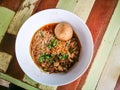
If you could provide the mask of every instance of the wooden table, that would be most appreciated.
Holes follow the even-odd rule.
[[[0,21],[0,33],[2,33],[2,35],[0,34],[1,41],[0,45],[0,49],[1,55],[5,55],[6,53],[6,57],[10,57],[12,56],[12,60],[11,58],[6,58],[10,59],[7,65],[4,70],[0,70],[0,78],[4,79],[28,90],[36,90],[40,89],[47,90],[93,90],[120,90],[120,54],[119,56],[120,48],[120,9],[120,0],[0,0],[0,17],[2,16],[6,22]],[[82,77],[71,83],[63,86],[59,86],[53,87],[43,85],[36,82],[32,80],[28,77],[25,74],[21,69],[16,59],[15,52],[15,44],[16,36],[20,27],[25,21],[28,18],[33,14],[40,11],[45,9],[49,9],[50,8],[58,8],[67,10],[72,12],[79,16],[88,26],[89,27],[93,37],[94,43],[94,55],[92,61],[92,62],[87,70]],[[11,14],[7,16],[8,15],[2,12],[5,12]],[[2,61],[1,57],[0,61]],[[4,14],[6,15],[1,15]],[[1,31],[3,30],[4,32]]]

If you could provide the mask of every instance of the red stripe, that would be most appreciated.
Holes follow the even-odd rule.
[[[0,0],[0,6],[2,6],[10,9],[16,12],[23,1],[24,0]]]
[[[56,6],[58,2],[58,0],[41,0],[41,1],[36,10],[36,12],[46,9],[52,8],[56,8]]]
[[[82,79],[80,78],[75,81],[69,84],[61,86],[58,87],[57,90],[76,90],[79,84],[79,81]]]

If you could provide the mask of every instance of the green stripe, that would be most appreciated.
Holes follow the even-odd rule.
[[[95,0],[78,0],[78,2],[74,8],[73,12],[78,16],[85,22],[86,22],[89,15],[91,11],[94,4]]]
[[[35,87],[39,86],[38,85],[38,83],[29,78],[27,75],[24,75],[23,81]]]
[[[56,8],[63,9],[70,11],[74,11],[73,10],[75,6],[78,1],[79,0],[59,0],[58,4],[57,4]]]
[[[116,38],[114,42],[114,46],[113,44],[111,51],[109,55],[108,60],[103,71],[101,76],[97,85],[96,90],[114,90],[115,87],[117,83],[120,73],[120,29],[119,27],[119,31]]]
[[[57,88],[57,86],[49,86],[38,83],[29,78],[26,74],[23,79],[23,81],[35,87],[38,87],[39,89],[46,90],[56,90]]]
[[[31,90],[40,90],[27,84],[22,82],[22,81],[16,79],[11,77],[11,76],[1,73],[0,74],[0,78],[1,78],[14,84],[24,88],[24,89]]]
[[[86,0],[88,1],[82,0],[59,0],[58,5],[57,3],[57,8],[64,9],[70,11],[74,13],[78,16],[79,16],[85,23],[89,15],[93,5],[95,1],[96,0]]]
[[[108,57],[112,48],[113,44],[118,32],[119,32],[120,24],[120,1],[119,1],[115,10],[109,24],[106,32],[104,36],[101,44],[97,54],[95,58],[89,73],[87,78],[86,81],[86,82],[83,87],[82,90],[95,90],[97,84],[101,74],[108,59]]]
[[[14,16],[15,12],[4,7],[0,7],[0,43],[5,33],[6,32],[11,20],[12,20],[13,16]]]

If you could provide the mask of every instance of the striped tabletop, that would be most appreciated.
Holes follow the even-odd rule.
[[[0,61],[5,63],[9,61],[5,67],[5,70],[4,68],[0,68],[0,79],[1,78],[13,83],[19,86],[29,90],[36,90],[40,89],[45,90],[120,90],[120,54],[119,56],[120,50],[120,0],[15,0],[17,1],[11,0],[1,0],[0,3],[0,55],[1,53]],[[75,14],[81,18],[88,26],[92,34],[94,42],[94,55],[91,63],[85,74],[75,81],[69,84],[62,86],[46,86],[36,82],[32,80],[24,74],[17,62],[15,55],[15,42],[16,36],[21,26],[29,17],[37,12],[38,12],[45,9],[49,9],[50,8],[58,8],[67,10],[74,13]],[[7,59],[9,58],[5,58],[5,60],[1,59],[4,54],[8,55],[8,57],[14,57],[10,60]],[[0,63],[0,67],[4,64]]]

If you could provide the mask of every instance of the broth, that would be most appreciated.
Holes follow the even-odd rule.
[[[31,41],[30,47],[30,51],[32,58],[37,66],[43,70],[43,71],[51,73],[64,72],[68,71],[78,60],[80,52],[80,48],[81,48],[80,42],[76,34],[75,33],[74,31],[73,36],[70,40],[66,41],[62,41],[56,38],[55,34],[54,33],[55,26],[59,23],[51,23],[49,24],[48,24],[42,27],[38,30],[37,30],[33,36],[32,40]]]

